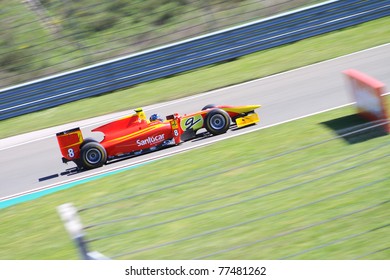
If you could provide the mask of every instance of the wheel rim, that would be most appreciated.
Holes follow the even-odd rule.
[[[226,121],[224,117],[222,115],[218,114],[214,115],[210,118],[210,125],[214,130],[218,130],[222,129],[226,125]]]
[[[100,151],[96,148],[91,148],[86,152],[86,156],[85,156],[88,163],[92,164],[96,164],[100,162],[102,158],[102,155]]]

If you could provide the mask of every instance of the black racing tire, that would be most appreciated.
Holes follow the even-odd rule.
[[[98,143],[99,143],[98,141],[92,138],[88,137],[89,138],[85,138],[80,146],[80,149],[82,149],[82,148],[85,144],[93,142]]]
[[[212,134],[213,135],[217,135],[225,133],[229,129],[230,125],[230,118],[228,114],[224,111],[220,109],[216,108],[218,109],[214,109],[207,113],[205,120],[204,126],[208,132]]]
[[[205,110],[213,108],[216,108],[216,105],[214,104],[208,104],[202,108],[202,111]]]
[[[81,163],[84,169],[91,169],[103,166],[106,163],[107,159],[107,153],[104,147],[100,144],[96,142],[89,142],[84,145],[81,149]]]

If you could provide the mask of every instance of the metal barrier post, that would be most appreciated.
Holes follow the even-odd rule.
[[[81,220],[77,213],[77,209],[73,205],[72,203],[68,203],[60,205],[56,208],[63,222],[66,229],[75,243],[79,251],[81,258],[85,260],[98,260],[109,259],[97,252],[88,252],[88,249],[84,240],[84,233],[82,229],[82,225]]]

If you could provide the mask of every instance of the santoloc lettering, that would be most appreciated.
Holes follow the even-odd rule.
[[[149,136],[148,138],[141,140],[137,140],[136,142],[138,146],[142,146],[150,144],[152,144],[160,142],[164,140],[164,134],[160,134],[160,135],[153,136]]]

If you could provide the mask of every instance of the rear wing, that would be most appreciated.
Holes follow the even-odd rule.
[[[75,128],[73,129],[57,133],[56,135],[57,139],[63,158],[64,162],[69,161],[71,161],[79,158],[80,156],[80,146],[83,141],[83,136],[81,131],[80,128]]]

